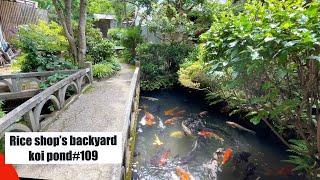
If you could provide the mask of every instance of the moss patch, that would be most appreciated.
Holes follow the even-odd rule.
[[[132,178],[132,166],[134,158],[135,146],[137,138],[137,130],[136,132],[137,127],[137,123],[138,113],[140,112],[135,112],[135,118],[132,126],[130,130],[129,148],[129,150],[130,154],[128,158],[129,158],[129,163],[128,172],[126,172],[125,176],[125,180],[131,180]],[[135,96],[135,102],[137,102],[137,106],[135,107],[138,107],[139,101],[139,92],[136,98]]]
[[[83,92],[83,94],[87,94],[93,92],[94,87],[93,89],[92,85],[89,85]]]

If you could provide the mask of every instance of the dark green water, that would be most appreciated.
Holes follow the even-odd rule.
[[[224,116],[210,112],[205,118],[201,118],[196,114],[209,109],[197,99],[179,91],[163,91],[146,95],[145,96],[156,98],[160,100],[152,101],[141,97],[140,107],[145,106],[147,111],[154,115],[156,124],[150,127],[138,124],[138,137],[136,145],[136,156],[134,162],[134,179],[177,179],[175,168],[178,166],[191,173],[194,179],[214,179],[213,172],[217,173],[217,179],[229,180],[248,179],[298,179],[297,177],[287,173],[285,170],[291,166],[281,161],[287,159],[287,154],[285,150],[265,139],[249,133],[232,128],[225,123],[226,120],[232,120]],[[224,139],[223,143],[213,138],[204,139],[196,135],[192,137],[188,136],[184,136],[180,138],[171,137],[169,134],[175,131],[182,131],[181,121],[201,121],[206,129],[215,133]],[[233,156],[228,163],[222,166],[220,171],[212,171],[207,168],[205,164],[209,163],[213,156],[213,153],[219,148],[231,148],[233,151]],[[178,120],[172,126],[165,125],[164,129],[159,126],[159,120],[163,122],[172,116],[165,116],[164,111],[178,106],[180,110],[186,110],[182,119]],[[250,153],[249,161],[234,164],[238,154],[245,151]],[[164,152],[170,150],[168,161],[165,165],[159,166],[159,158]],[[247,176],[248,171],[247,167],[249,163],[255,167],[254,174]],[[160,146],[153,145],[156,134],[164,144]],[[142,110],[139,116],[139,122],[144,115]],[[193,131],[197,132],[200,129],[193,127]],[[192,152],[192,150],[197,140],[197,146]]]

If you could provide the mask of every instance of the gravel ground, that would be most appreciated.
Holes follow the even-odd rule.
[[[71,132],[75,131],[82,132],[93,132],[121,131],[123,126],[125,105],[128,98],[130,81],[134,70],[127,65],[123,64],[120,72],[115,77],[97,82],[94,82],[92,90],[83,94],[64,111],[45,131],[58,132]],[[17,173],[22,177],[36,178],[53,179],[87,179],[85,180],[94,179],[120,179],[120,172],[121,164],[117,165],[16,165]]]

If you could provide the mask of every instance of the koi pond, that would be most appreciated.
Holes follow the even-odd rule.
[[[133,162],[133,179],[220,179],[227,180],[250,179],[299,179],[291,173],[292,166],[282,161],[286,159],[288,154],[284,149],[273,143],[268,142],[266,139],[256,136],[254,132],[232,127],[225,122],[233,120],[216,112],[208,111],[206,106],[198,99],[185,92],[177,91],[162,91],[155,93],[142,94],[140,105],[141,110],[139,116],[137,128],[138,137],[136,144],[135,158]]]

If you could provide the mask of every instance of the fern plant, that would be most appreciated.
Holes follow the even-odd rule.
[[[318,165],[319,161],[319,157],[312,158],[313,156],[308,155],[309,151],[306,141],[302,140],[291,139],[290,141],[289,139],[290,145],[290,149],[286,150],[292,153],[292,155],[290,155],[288,160],[284,161],[287,162],[294,164],[296,166],[293,170],[293,171],[302,172],[307,172],[307,173],[310,177],[308,178],[313,179],[320,178],[320,169]]]

